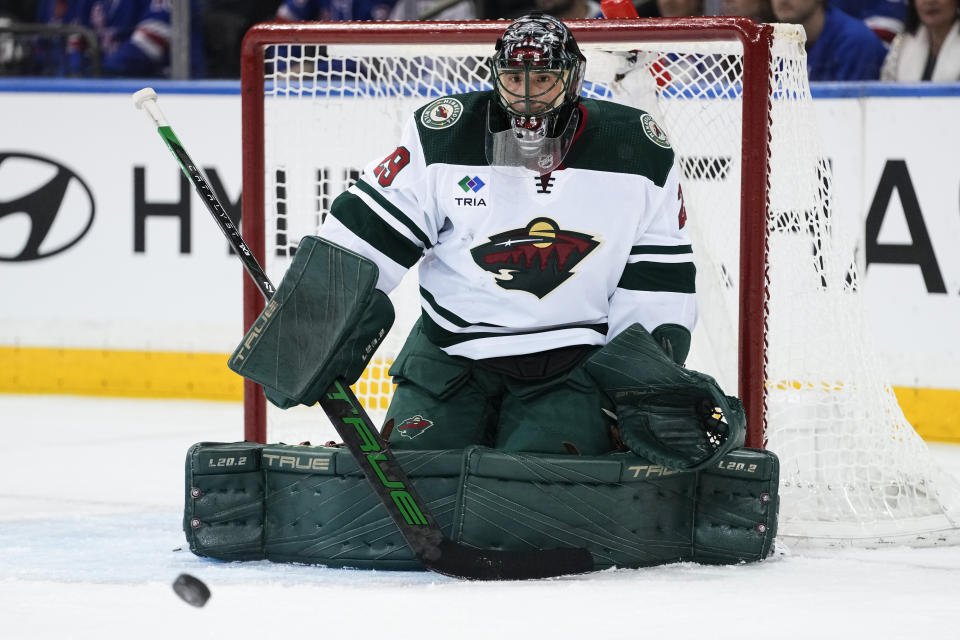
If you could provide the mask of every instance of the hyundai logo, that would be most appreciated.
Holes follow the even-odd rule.
[[[42,259],[63,252],[79,242],[92,226],[95,208],[92,192],[83,180],[67,167],[50,159],[30,154],[0,152],[0,261],[18,262]]]

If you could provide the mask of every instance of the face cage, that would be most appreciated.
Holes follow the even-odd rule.
[[[544,118],[557,112],[564,106],[576,100],[579,93],[578,66],[574,60],[552,60],[547,62],[532,60],[519,61],[506,59],[492,59],[490,63],[491,75],[499,104],[508,113],[519,118]],[[541,73],[553,75],[557,79],[546,88],[531,95],[530,88],[532,84],[531,77]],[[504,84],[502,77],[509,74],[523,74],[523,93],[518,93],[510,89]],[[559,85],[562,89],[554,95],[554,91]],[[522,105],[522,109],[517,109],[518,105]]]

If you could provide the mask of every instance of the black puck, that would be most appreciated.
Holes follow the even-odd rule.
[[[200,579],[188,574],[180,574],[173,583],[173,589],[179,597],[189,604],[196,607],[203,607],[209,599],[211,594],[209,589]]]

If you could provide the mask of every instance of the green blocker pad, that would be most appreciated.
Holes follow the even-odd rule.
[[[691,473],[675,472],[628,453],[593,457],[523,454],[474,447],[464,450],[436,451],[399,451],[395,454],[448,537],[473,547],[514,550],[567,546],[588,548],[598,567],[643,567],[681,561],[726,564],[761,560],[768,555],[776,532],[778,461],[773,453],[748,449],[736,449],[706,471]],[[200,443],[187,456],[187,497],[184,525],[191,550],[198,555],[228,560],[253,559],[383,569],[423,569],[363,477],[349,451],[328,447]]]
[[[305,236],[301,240],[294,259],[273,296],[231,356],[228,365],[235,372],[285,397],[273,400],[284,408],[297,403],[313,405],[336,377],[342,377],[349,385],[359,378],[378,345],[394,322],[394,310],[387,296],[375,288],[379,272],[374,262],[316,236]]]

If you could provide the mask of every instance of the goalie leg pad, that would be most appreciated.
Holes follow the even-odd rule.
[[[615,405],[620,436],[627,447],[636,454],[671,469],[693,471],[709,467],[732,449],[744,445],[746,425],[742,404],[737,398],[725,395],[712,377],[676,364],[640,324],[633,324],[587,360],[586,368]]]
[[[374,263],[361,256],[318,237],[308,236],[302,239],[290,268],[286,272],[276,292],[233,353],[228,364],[233,371],[263,385],[268,398],[283,409],[297,404],[314,405],[334,380],[340,378],[350,385],[358,379],[394,320],[394,311],[388,296],[375,288],[380,271]]]
[[[681,561],[726,564],[761,560],[768,555],[776,532],[779,466],[775,454],[749,449],[734,450],[704,472],[678,473],[631,454],[584,456],[514,453],[472,446],[465,450],[395,452],[448,538],[476,547],[524,550],[566,546],[588,548],[598,567],[641,567]],[[191,551],[198,555],[225,560],[262,560],[384,569],[423,569],[349,455],[343,448],[272,445],[199,443],[187,454],[184,529]]]

